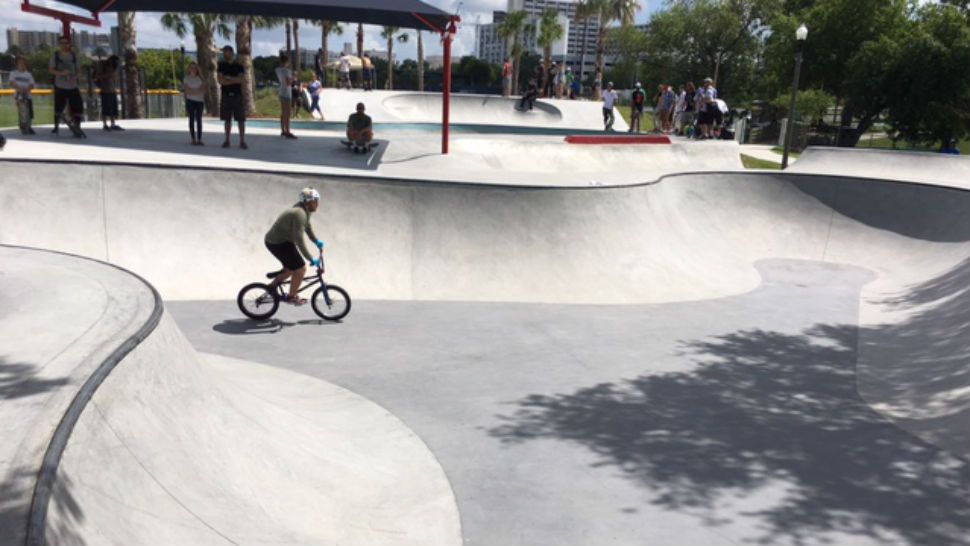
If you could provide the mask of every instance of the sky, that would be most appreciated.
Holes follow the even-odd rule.
[[[508,0],[424,0],[429,4],[448,12],[457,12],[463,18],[452,53],[457,57],[475,54],[475,23],[489,23],[492,19],[492,11],[506,9]],[[0,0],[0,13],[6,14],[0,26],[0,51],[7,51],[6,28],[13,27],[23,30],[37,30],[60,31],[60,21],[20,11],[21,0]],[[178,49],[179,37],[161,27],[159,14],[144,13],[136,15],[137,43],[139,48],[155,48]],[[282,26],[275,29],[259,30],[254,33],[253,48],[255,55],[275,55],[285,44],[285,32]],[[300,26],[301,47],[319,48],[321,39],[319,27],[313,27],[306,23]],[[365,26],[365,49],[386,49],[386,41],[380,37],[380,28],[375,26]],[[412,31],[411,40],[405,44],[395,43],[395,58],[414,58],[416,54],[415,38]],[[331,50],[341,50],[344,42],[355,42],[354,29],[348,26],[343,36],[330,35],[329,46]],[[638,14],[637,23],[649,20],[649,14],[659,8],[663,0],[642,0],[643,10]],[[426,56],[441,55],[440,40],[427,32],[424,36]],[[116,17],[110,13],[102,16],[102,28],[78,26],[75,29],[84,29],[100,33],[110,33],[110,27],[116,25]],[[78,12],[73,7],[50,0],[31,0],[32,4]],[[187,49],[195,50],[192,38],[186,39]],[[224,41],[220,37],[216,43]]]

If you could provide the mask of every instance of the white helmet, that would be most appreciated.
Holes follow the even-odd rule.
[[[311,187],[308,187],[301,190],[299,198],[299,203],[306,203],[312,201],[320,201],[320,195],[318,191]]]

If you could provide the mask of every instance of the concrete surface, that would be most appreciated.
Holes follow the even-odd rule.
[[[448,480],[424,442],[385,409],[350,392],[320,380],[243,361],[214,356],[200,358],[166,315],[157,327],[115,367],[82,410],[58,465],[46,523],[45,544],[286,544],[461,545],[460,521]],[[88,260],[40,251],[0,247],[1,290],[7,311],[0,322],[0,412],[4,441],[0,447],[0,533],[4,544],[24,544],[29,509],[40,464],[53,432],[79,388],[104,359],[138,329],[155,308],[154,293],[141,281],[126,272]]]
[[[563,136],[471,134],[453,135],[450,155],[441,156],[441,138],[438,132],[376,131],[380,146],[369,154],[355,155],[339,142],[346,137],[343,131],[294,129],[300,140],[282,140],[278,127],[247,129],[248,150],[220,148],[223,140],[222,124],[211,120],[204,123],[206,147],[191,147],[185,120],[159,120],[125,121],[126,132],[103,132],[97,123],[88,124],[88,139],[80,140],[65,135],[51,136],[43,126],[34,137],[8,134],[8,143],[0,159],[182,167],[187,166],[272,173],[396,179],[529,186],[591,186],[641,183],[669,173],[702,170],[741,170],[737,143],[720,141],[696,142],[679,141],[671,145],[586,146],[565,143]]]
[[[453,123],[461,124],[509,125],[531,127],[549,127],[598,130],[603,128],[602,103],[593,101],[556,99],[538,99],[532,111],[520,112],[515,109],[519,101],[518,97],[509,98],[493,95],[453,94],[451,101],[451,118]],[[376,123],[387,122],[407,122],[440,123],[442,118],[442,98],[440,93],[393,91],[378,90],[365,93],[359,90],[324,89],[321,99],[325,120],[345,121],[355,109],[358,102],[364,102],[368,113]],[[625,131],[629,128],[617,111],[615,130]]]
[[[800,157],[797,163],[791,166],[791,172],[797,172],[903,181],[970,189],[970,157],[933,153],[867,149],[857,149],[818,147],[810,147]]]
[[[0,535],[6,544],[22,544],[25,538],[27,518],[38,472],[54,431],[83,383],[115,348],[140,328],[154,310],[154,296],[144,284],[125,272],[89,260],[47,252],[35,251],[0,246],[0,299],[4,307],[0,315],[0,438]]]

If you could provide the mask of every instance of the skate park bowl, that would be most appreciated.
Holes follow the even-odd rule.
[[[110,352],[163,306],[157,325],[115,365],[79,416],[51,481],[50,510],[41,528],[48,543],[457,544],[604,544],[615,544],[970,545],[970,194],[953,175],[967,165],[932,156],[913,157],[927,169],[892,178],[856,174],[876,158],[821,150],[813,161],[830,166],[837,153],[850,176],[826,172],[730,171],[672,173],[635,184],[589,187],[531,186],[247,172],[177,166],[69,165],[35,162],[0,162],[0,243],[69,252],[89,260],[17,248],[0,248],[3,298],[17,311],[0,316],[0,359],[24,378],[8,381],[0,414],[16,416],[5,483],[20,484],[4,512],[4,528],[23,528],[44,453],[76,390],[105,358],[72,340]],[[310,184],[324,195],[313,228],[326,239],[327,275],[355,296],[355,313],[339,325],[302,324],[297,311],[265,325],[241,322],[233,302],[237,289],[275,267],[262,242],[264,231],[301,188]],[[74,316],[67,330],[44,328]]]

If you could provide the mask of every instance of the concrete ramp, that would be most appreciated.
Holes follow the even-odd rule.
[[[452,124],[503,125],[514,127],[535,127],[603,130],[602,106],[599,102],[580,100],[552,99],[541,99],[536,102],[532,111],[522,112],[516,110],[520,98],[491,95],[453,94],[451,100],[451,112]],[[323,92],[321,100],[325,118],[331,121],[343,121],[355,110],[357,102],[363,102],[375,123],[399,122],[404,123],[440,123],[442,118],[442,93],[395,91],[380,91],[364,92],[357,90],[328,89]],[[629,127],[617,112],[615,127],[617,131],[624,131]]]
[[[943,186],[970,189],[970,157],[966,157],[932,153],[871,149],[816,147],[809,147],[800,156],[797,162],[793,163],[789,170],[795,172],[914,182]]]
[[[151,287],[113,267],[42,252],[0,248],[0,268],[6,280],[18,280],[10,275],[28,275],[60,281],[50,306],[35,296],[14,308],[21,330],[15,339],[1,326],[3,359],[16,358],[25,378],[4,384],[3,423],[22,427],[14,441],[5,441],[4,492],[1,533],[19,543],[35,544],[358,544],[461,545],[460,524],[451,488],[432,453],[406,426],[384,409],[352,393],[319,380],[243,361],[197,355],[162,309],[153,305]],[[127,330],[143,325],[124,311],[144,300],[157,312],[158,321],[144,340],[131,341]],[[44,488],[44,471],[36,478],[41,454],[52,451],[51,428],[71,425],[57,457],[43,460],[50,472],[51,488]],[[89,377],[101,373],[100,381],[75,412],[62,406],[89,385]],[[136,345],[106,368],[97,351],[127,343]],[[59,359],[80,364],[62,381],[49,379]],[[70,308],[73,297],[86,304],[76,311]],[[61,349],[53,359],[43,353]],[[31,357],[47,363],[32,366]],[[7,399],[36,401],[11,404]]]

